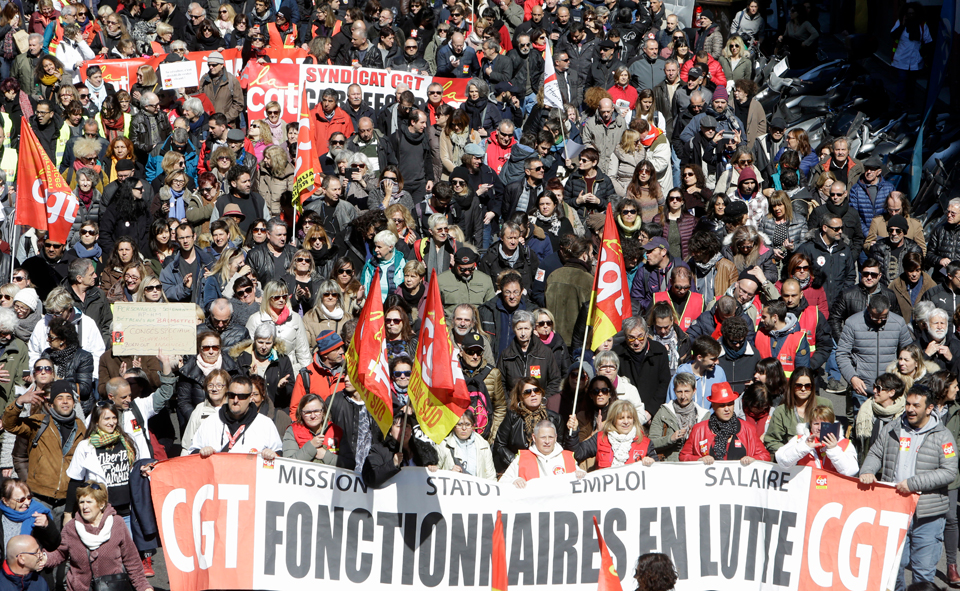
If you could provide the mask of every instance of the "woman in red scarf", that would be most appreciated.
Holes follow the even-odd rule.
[[[125,118],[116,95],[106,97],[101,107],[100,113],[97,118],[101,128],[101,132],[110,143],[116,138],[126,136],[128,131]]]
[[[337,460],[336,451],[343,430],[329,422],[324,432],[320,433],[326,415],[326,405],[321,397],[312,393],[304,396],[298,406],[296,422],[287,429],[283,436],[283,457],[331,465],[336,465]]]

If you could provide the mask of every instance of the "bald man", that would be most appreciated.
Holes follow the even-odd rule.
[[[621,136],[627,128],[626,122],[615,110],[613,100],[604,97],[600,102],[596,115],[588,120],[583,128],[582,137],[584,145],[592,145],[600,152],[599,170],[604,172],[608,170],[609,161],[620,141]]]
[[[174,386],[177,380],[173,373],[171,357],[159,353],[156,358],[161,362],[160,387],[147,397],[135,398],[129,382],[130,377],[118,377],[110,379],[106,386],[107,397],[123,412],[122,423],[124,432],[129,435],[137,447],[137,456],[142,459],[154,457],[147,422],[164,408],[174,392]]]
[[[466,45],[464,34],[457,32],[452,35],[449,43],[438,50],[437,55],[437,75],[442,77],[465,78],[480,76],[481,71],[478,59],[474,49]]]
[[[0,584],[0,588],[7,589],[7,588],[25,591],[48,591],[48,585],[38,574],[47,564],[47,553],[31,535],[16,535],[9,540],[6,547],[6,566],[2,575],[5,580]]]

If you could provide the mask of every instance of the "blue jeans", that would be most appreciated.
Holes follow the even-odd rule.
[[[673,178],[675,187],[681,187],[681,166],[680,160],[675,151],[671,147],[671,161]]]
[[[492,225],[493,219],[491,222],[483,225],[482,244],[482,250],[485,251],[489,248],[491,242],[492,232]]]
[[[823,367],[828,379],[835,379],[839,381],[842,379],[842,375],[839,369],[836,359],[836,343],[834,340],[833,347],[834,347]]]
[[[528,116],[537,102],[537,97],[535,93],[533,93],[528,95],[524,98],[522,106],[524,118]]]
[[[913,584],[922,581],[935,582],[937,566],[942,550],[942,546],[945,522],[945,515],[922,518],[914,517],[911,525],[907,532],[904,549],[896,584],[895,591],[905,591],[905,571],[908,567],[913,573]]]

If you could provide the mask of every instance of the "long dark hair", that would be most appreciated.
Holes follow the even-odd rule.
[[[84,439],[89,439],[97,430],[97,426],[102,414],[106,411],[114,413],[117,418],[117,423],[116,430],[126,442],[130,449],[132,449],[136,456],[138,453],[137,447],[131,438],[126,433],[123,428],[123,420],[122,422],[123,413],[112,401],[106,400],[101,400],[95,405],[90,418],[90,425]]]
[[[788,383],[786,376],[781,363],[776,358],[764,358],[757,362],[754,370],[762,374],[766,377],[765,385],[766,384],[771,403],[773,403],[778,400],[783,400],[786,395]]]
[[[116,242],[110,254],[104,264],[104,268],[108,270],[114,268],[118,268],[122,269],[126,264],[120,260],[118,249],[119,245],[125,243],[130,245],[133,251],[133,256],[130,262],[138,262],[142,258],[136,243],[130,236],[121,236]]]
[[[799,367],[794,370],[789,381],[789,385],[784,402],[788,410],[795,408],[798,404],[795,393],[795,387],[799,378],[804,377],[808,378],[811,383],[811,393],[808,399],[803,403],[804,411],[804,420],[808,421],[812,420],[813,412],[817,405],[816,397],[816,377],[813,371],[808,367]]]
[[[922,27],[924,24],[922,16],[922,8],[920,4],[916,2],[912,2],[902,5],[899,16],[899,26],[892,34],[893,40],[898,41],[904,30],[908,31],[908,36],[911,41],[920,41],[922,34]],[[913,10],[913,16],[908,18],[908,11]]]
[[[136,177],[131,177],[121,182],[113,200],[117,222],[134,222],[149,213],[149,204],[142,198],[138,199],[134,197],[134,187],[139,183],[146,185],[146,182]]]

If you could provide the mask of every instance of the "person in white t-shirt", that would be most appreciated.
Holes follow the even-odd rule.
[[[241,453],[259,453],[267,460],[274,460],[282,449],[282,443],[276,428],[271,420],[264,415],[259,414],[256,406],[251,404],[252,384],[248,377],[237,377],[231,382],[227,392],[227,403],[221,406],[218,412],[203,422],[195,435],[189,453],[198,453],[205,459],[218,452]]]

